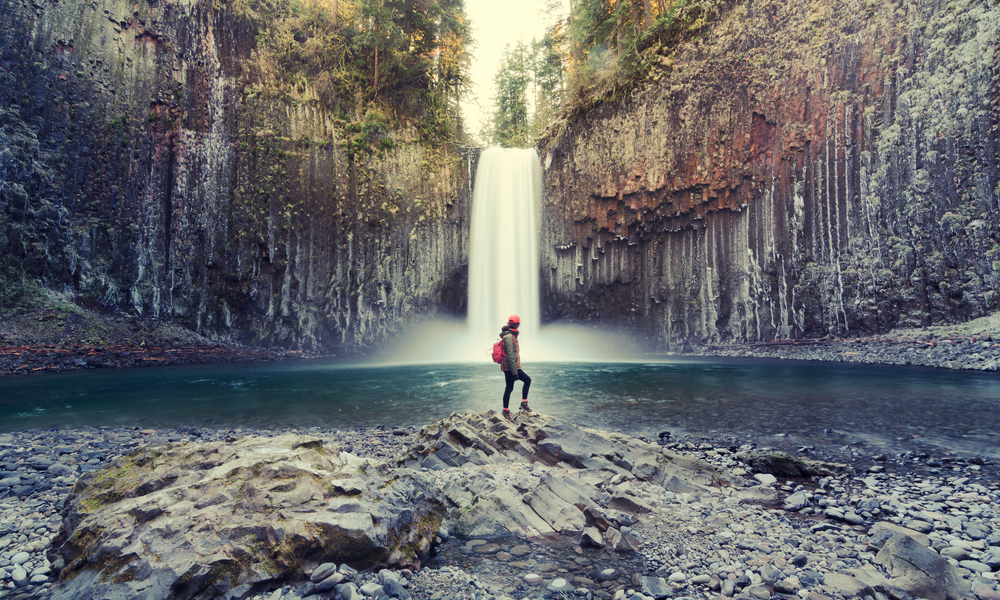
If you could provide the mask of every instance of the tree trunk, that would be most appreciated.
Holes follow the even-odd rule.
[[[637,37],[642,33],[642,25],[640,21],[639,13],[637,4],[638,0],[631,0],[631,4],[633,24],[633,29]]]
[[[643,0],[644,14],[644,20],[643,29],[645,30],[649,29],[652,25],[652,20],[650,0]]]
[[[331,23],[331,27],[336,28],[337,24],[338,0],[332,0]]]

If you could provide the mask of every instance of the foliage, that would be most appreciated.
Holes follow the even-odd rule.
[[[533,141],[547,136],[546,130],[556,123],[592,108],[600,102],[621,98],[629,89],[646,80],[658,69],[668,69],[669,56],[678,44],[695,36],[716,17],[726,0],[571,0],[569,14],[556,17],[541,40],[533,40],[529,48],[519,44],[505,53],[504,62],[497,76],[497,93],[494,99],[493,116],[483,137],[499,145],[532,145]],[[533,93],[530,99],[518,95],[526,81],[531,84]]]
[[[492,120],[491,143],[505,147],[518,147],[528,145],[528,104],[527,89],[530,82],[529,71],[530,64],[528,47],[522,42],[518,42],[512,49],[509,44],[505,49],[501,64],[496,75],[496,94],[494,98],[494,112]]]
[[[471,31],[462,0],[340,0],[332,3],[328,0],[234,0],[245,15],[258,18],[258,47],[253,84],[261,88],[277,90],[300,102],[314,101],[333,111],[341,120],[362,126],[372,112],[387,117],[395,125],[413,125],[428,142],[439,143],[458,140],[462,134],[459,102],[466,93],[471,61]]]

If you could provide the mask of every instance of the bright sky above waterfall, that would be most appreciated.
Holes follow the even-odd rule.
[[[482,123],[487,117],[494,91],[494,79],[506,44],[513,45],[520,39],[529,44],[533,38],[542,39],[549,17],[542,11],[544,3],[539,0],[466,0],[466,11],[472,23],[474,40],[476,44],[471,72],[473,80],[472,95],[462,104],[467,130],[478,137]]]

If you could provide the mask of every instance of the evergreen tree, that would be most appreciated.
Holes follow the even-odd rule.
[[[531,80],[529,73],[529,52],[523,41],[519,41],[512,49],[509,44],[505,49],[496,77],[496,93],[494,97],[493,129],[491,142],[504,147],[522,147],[530,145],[528,113],[528,86]]]

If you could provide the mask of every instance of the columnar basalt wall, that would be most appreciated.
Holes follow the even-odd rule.
[[[456,148],[428,146],[413,131],[372,129],[349,155],[344,122],[333,118],[304,80],[292,89],[271,84],[280,78],[276,65],[257,45],[258,24],[252,11],[237,12],[227,3],[161,0],[116,0],[40,2],[0,0],[0,260],[4,302],[13,302],[26,281],[74,291],[80,299],[154,318],[173,320],[207,334],[249,343],[328,351],[365,351],[416,319],[439,310],[464,313],[471,173],[475,157]]]
[[[660,49],[662,67],[625,100],[605,104],[544,140],[539,150],[545,165],[541,279],[543,310],[548,319],[619,321],[668,349],[689,342],[745,341],[878,333],[899,327],[961,322],[1000,308],[1000,142],[997,135],[1000,112],[1000,10],[993,0],[806,1],[736,0],[720,3],[716,21],[680,47]]]

